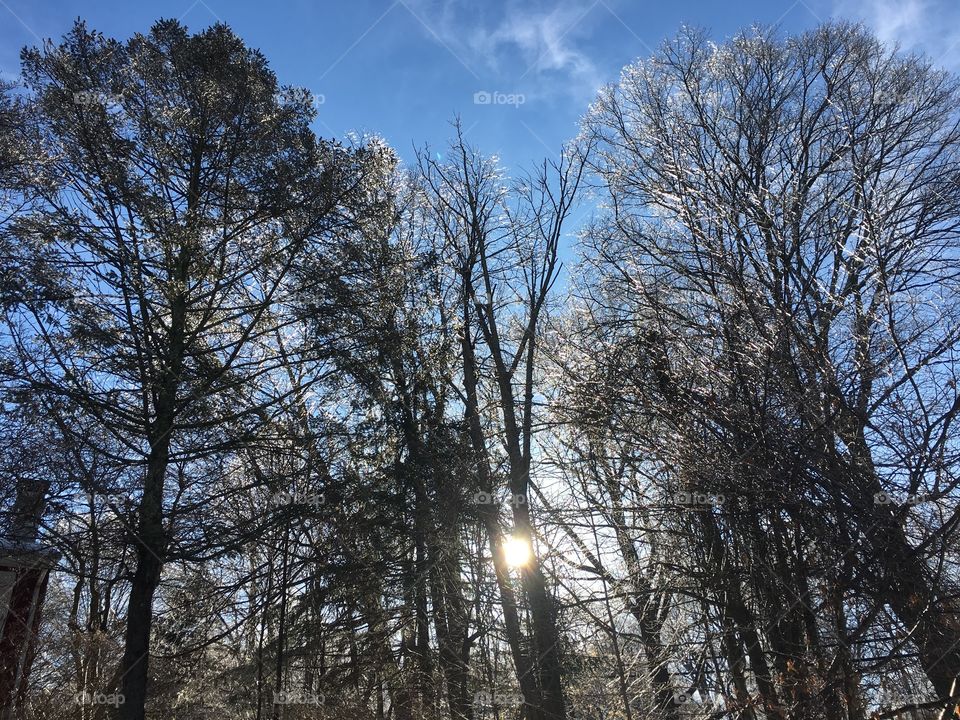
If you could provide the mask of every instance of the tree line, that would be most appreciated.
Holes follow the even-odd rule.
[[[408,165],[378,136],[345,142],[316,136],[310,92],[280,84],[264,57],[221,24],[194,34],[167,19],[123,42],[77,24],[61,41],[22,51],[22,83],[4,86],[0,108],[1,506],[9,525],[16,491],[29,484],[45,491],[42,537],[63,554],[47,595],[30,684],[6,701],[22,718],[327,718],[391,720],[943,719],[960,716],[958,357],[960,350],[960,91],[955,76],[880,42],[861,26],[835,22],[795,36],[755,27],[719,44],[688,28],[601,90],[561,155],[514,177],[466,140],[456,120],[443,155],[423,147]]]

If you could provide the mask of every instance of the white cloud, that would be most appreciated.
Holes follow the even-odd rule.
[[[491,31],[478,30],[471,38],[471,43],[475,51],[495,59],[504,49],[515,48],[526,62],[525,72],[541,72],[558,71],[583,76],[595,71],[592,61],[575,46],[574,38],[580,33],[579,25],[590,11],[590,6],[567,5],[557,6],[547,11],[511,6],[498,26]]]
[[[960,69],[960,5],[954,0],[836,0],[834,7],[834,15],[862,21],[874,30],[881,40],[899,43],[904,50],[924,52],[934,64],[956,71]]]
[[[492,71],[506,84],[515,83],[520,87],[502,89],[530,91],[528,85],[535,84],[546,93],[593,94],[602,83],[602,77],[595,64],[581,48],[581,43],[593,13],[602,12],[594,0],[565,0],[543,8],[529,2],[515,1],[499,7],[495,4],[468,4],[458,0],[405,0],[435,35],[477,72]],[[495,17],[488,16],[493,7],[499,9]]]

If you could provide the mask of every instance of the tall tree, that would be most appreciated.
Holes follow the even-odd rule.
[[[154,597],[164,567],[184,530],[169,512],[191,492],[190,484],[169,482],[173,467],[181,478],[211,468],[204,460],[250,441],[288,390],[260,381],[284,361],[274,341],[291,323],[289,298],[299,262],[320,252],[323,238],[349,223],[362,203],[364,153],[317,140],[309,127],[314,114],[307,92],[281,88],[262,55],[248,47],[221,24],[194,35],[176,21],[160,21],[149,32],[121,44],[77,24],[61,44],[23,51],[23,73],[30,95],[30,155],[38,160],[26,194],[31,204],[12,229],[19,246],[24,289],[7,320],[19,352],[19,381],[46,396],[51,411],[63,415],[64,432],[80,437],[88,425],[99,425],[118,446],[94,448],[103,456],[134,469],[136,506],[129,533],[137,557],[131,582],[121,677],[125,718],[144,718]]]
[[[898,55],[860,28],[841,23],[785,40],[765,31],[747,32],[720,47],[687,30],[649,61],[627,68],[620,84],[600,94],[584,131],[600,145],[594,164],[607,189],[608,212],[592,233],[587,262],[595,269],[591,303],[601,335],[631,349],[606,354],[621,364],[612,391],[638,401],[618,404],[622,415],[654,416],[661,434],[641,442],[663,468],[664,491],[726,498],[696,514],[706,564],[726,569],[716,591],[720,610],[749,656],[765,712],[862,716],[850,647],[887,607],[897,617],[941,703],[950,706],[960,668],[955,581],[947,568],[956,516],[957,448],[951,428],[960,407],[952,359],[960,341],[956,263],[960,222],[960,144],[956,81],[915,57]],[[817,669],[826,667],[833,652],[845,677],[827,679],[829,693],[815,692]],[[763,637],[774,653],[767,661],[758,642]],[[820,610],[839,617],[825,628]]]
[[[555,599],[550,595],[544,572],[533,546],[538,536],[529,501],[535,444],[534,416],[539,364],[538,345],[548,301],[559,272],[558,248],[584,169],[582,155],[565,154],[554,164],[545,162],[538,172],[511,189],[502,183],[496,164],[466,145],[458,123],[457,137],[450,150],[451,161],[443,163],[421,154],[421,169],[430,204],[456,284],[455,302],[460,330],[463,401],[481,487],[491,498],[500,495],[499,482],[492,470],[492,454],[484,429],[480,399],[487,382],[497,415],[495,437],[506,450],[507,486],[512,503],[512,531],[504,534],[494,504],[483,509],[514,663],[529,717],[560,720],[566,717],[561,674],[561,638],[557,625]],[[532,642],[528,649],[522,641],[517,602],[503,548],[508,540],[531,548],[529,560],[517,568],[532,620]]]

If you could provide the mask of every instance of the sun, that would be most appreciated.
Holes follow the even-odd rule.
[[[525,538],[517,536],[507,536],[504,541],[502,547],[505,560],[510,567],[519,568],[527,566],[532,558],[532,549],[529,541]]]

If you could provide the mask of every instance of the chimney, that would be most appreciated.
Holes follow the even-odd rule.
[[[45,496],[49,486],[49,482],[43,481],[20,481],[17,485],[17,495],[10,515],[8,539],[16,544],[34,544],[38,538],[40,523],[43,515]]]
[[[36,643],[41,611],[46,591],[49,569],[55,566],[60,558],[57,551],[38,542],[40,526],[49,482],[41,481],[18,480],[17,495],[7,519],[5,531],[0,538],[0,719],[7,720],[17,716],[17,709],[25,698],[31,666],[36,650]]]

